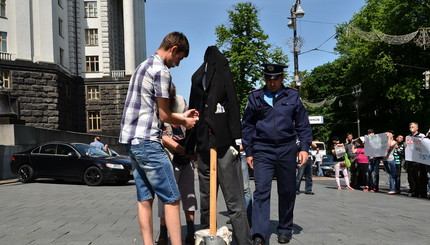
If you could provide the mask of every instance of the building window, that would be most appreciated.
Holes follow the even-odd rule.
[[[98,29],[86,29],[85,32],[85,41],[86,46],[97,46],[98,44]]]
[[[0,17],[6,17],[6,0],[0,0]]]
[[[100,100],[100,91],[99,86],[88,86],[87,89],[87,100]]]
[[[97,2],[95,1],[86,1],[88,2],[84,2],[85,12],[85,18],[96,18],[97,16]]]
[[[3,83],[3,87],[7,89],[11,89],[12,87],[11,85],[10,72],[6,70],[2,70],[1,73]]]
[[[101,118],[100,111],[88,111],[88,130],[91,131],[97,131],[101,130]]]
[[[99,57],[97,56],[86,56],[86,71],[89,72],[94,72],[99,71]]]
[[[1,52],[5,52],[6,54],[7,50],[7,33],[5,32],[0,32],[0,50]]]
[[[68,98],[69,96],[69,99],[72,95],[71,87],[70,86],[69,82],[65,82],[65,91]]]
[[[63,21],[60,17],[58,20],[59,30],[59,34],[62,38],[63,36]]]
[[[64,56],[64,49],[60,48],[59,50],[60,60],[60,65],[62,65],[63,67],[64,63],[63,64]]]

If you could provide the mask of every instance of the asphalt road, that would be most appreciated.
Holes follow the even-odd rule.
[[[133,181],[126,185],[110,185],[98,187],[91,187],[78,183],[56,183],[50,180],[40,180],[34,183],[26,184],[3,181],[0,185],[0,244],[4,245],[69,244],[73,245],[142,244],[136,215],[135,192]],[[388,188],[385,173],[381,172],[381,192],[375,193],[345,190],[337,190],[334,178],[322,177],[314,177],[314,195],[299,195],[296,200],[294,224],[294,235],[290,244],[409,244],[430,244],[430,201],[426,199],[410,198],[404,192],[400,195],[387,195]],[[277,244],[276,228],[277,224],[277,198],[276,184],[274,182],[271,201],[271,233],[270,244]],[[219,195],[218,206],[218,227],[224,225],[228,218],[222,195]],[[158,218],[154,222],[154,236],[158,236]],[[186,228],[184,218],[182,218],[182,231],[185,236]],[[197,230],[200,216],[196,213]],[[402,183],[402,189],[407,187]],[[196,189],[198,184],[196,179]]]

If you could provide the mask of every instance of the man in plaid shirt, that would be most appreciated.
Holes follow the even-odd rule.
[[[198,119],[198,111],[190,110],[184,113],[172,113],[169,107],[169,90],[172,85],[172,79],[169,69],[179,65],[180,61],[189,55],[189,44],[185,35],[178,32],[172,32],[165,37],[156,53],[143,62],[138,66],[130,80],[129,86],[124,108],[119,142],[124,144],[129,155],[134,169],[133,173],[137,190],[138,210],[138,218],[144,244],[154,244],[152,230],[152,206],[155,193],[165,204],[166,223],[172,245],[181,245],[180,196],[170,161],[163,148],[161,138],[161,122],[182,125],[188,129],[193,127]]]

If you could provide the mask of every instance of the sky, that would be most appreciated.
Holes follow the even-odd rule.
[[[158,48],[164,36],[173,31],[183,32],[188,38],[190,45],[190,55],[181,61],[180,66],[171,69],[173,81],[177,88],[177,93],[183,96],[188,101],[191,85],[191,77],[203,62],[204,54],[208,46],[215,45],[216,41],[215,27],[222,24],[229,25],[227,12],[235,4],[246,1],[228,0],[147,0],[145,7],[147,50],[147,56],[152,55]],[[301,6],[305,13],[304,17],[297,21],[297,35],[304,40],[298,60],[299,71],[310,71],[315,67],[332,61],[338,57],[333,51],[336,41],[333,37],[336,25],[349,21],[354,13],[358,13],[361,7],[365,5],[365,0],[301,0]],[[293,74],[294,68],[293,55],[290,45],[293,35],[293,30],[287,27],[290,15],[290,10],[295,0],[256,0],[251,1],[259,11],[259,22],[265,34],[269,36],[268,43],[282,48],[283,52],[288,55],[290,61],[286,70],[289,75]],[[317,48],[324,51],[308,51]]]

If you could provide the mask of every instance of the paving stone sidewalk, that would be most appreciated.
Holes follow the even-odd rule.
[[[103,245],[142,244],[136,215],[135,192],[133,182],[123,186],[112,185],[92,187],[77,183],[56,183],[50,180],[42,180],[29,184],[23,184],[16,182],[1,182],[0,187],[0,245],[46,245],[50,244],[87,245]],[[404,192],[400,195],[387,195],[386,175],[381,170],[381,192],[377,193],[345,190],[337,190],[334,178],[322,177],[314,177],[314,195],[299,194],[296,201],[293,238],[290,244],[409,244],[430,244],[430,201],[426,199],[410,198]],[[276,184],[274,181],[271,204],[270,244],[277,244],[276,228],[277,224],[277,198]],[[218,203],[218,227],[224,225],[227,220],[225,205],[220,192]],[[158,235],[159,218],[154,218],[154,235]],[[185,221],[182,216],[182,229],[184,236],[186,231]],[[157,205],[154,205],[154,216],[157,216]],[[198,227],[200,217],[197,211],[196,218]],[[196,189],[198,184],[196,179]]]

